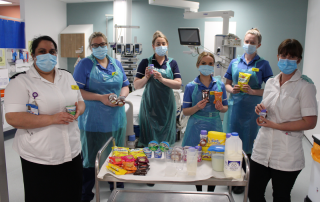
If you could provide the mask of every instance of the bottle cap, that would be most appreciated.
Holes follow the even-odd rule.
[[[261,112],[266,112],[266,109],[262,109],[264,110],[261,110]]]
[[[201,135],[207,135],[207,130],[201,130]]]
[[[227,133],[226,136],[226,138],[230,138],[231,137],[231,133]]]
[[[200,146],[195,146],[195,148],[196,150],[201,151],[202,149],[202,147]]]
[[[154,64],[149,64],[149,67],[153,66],[154,68]]]
[[[221,152],[225,152],[225,145],[213,145],[209,147],[208,150],[209,151]]]
[[[239,136],[237,132],[232,132],[232,134],[231,132],[232,136]]]

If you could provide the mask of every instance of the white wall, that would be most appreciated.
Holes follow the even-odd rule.
[[[320,68],[318,60],[319,56],[320,42],[319,38],[320,28],[319,24],[320,14],[319,9],[320,11],[320,0],[309,0],[308,3],[307,24],[306,29],[305,45],[304,58],[303,69],[303,73],[312,79],[317,89],[317,100],[320,100],[320,81],[319,77],[320,73]],[[310,141],[313,143],[312,134],[320,134],[320,120],[315,129],[309,131],[305,131],[305,134]],[[319,111],[319,106],[318,109]]]
[[[67,69],[67,58],[61,58],[60,55],[61,52],[60,47],[60,37],[59,33],[66,28],[67,24],[67,20],[66,3],[56,0],[20,0],[20,10],[21,18],[25,20],[26,47],[28,46],[28,41],[30,41],[35,37],[42,35],[47,35],[53,38],[53,40],[57,43],[58,47],[59,56],[58,57],[58,67],[61,68]]]

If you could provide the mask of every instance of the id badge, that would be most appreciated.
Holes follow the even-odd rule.
[[[26,104],[27,108],[27,112],[35,115],[39,115],[39,113],[38,106],[34,104]]]

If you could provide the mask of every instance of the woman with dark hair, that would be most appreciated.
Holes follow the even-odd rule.
[[[56,68],[57,60],[57,45],[51,37],[47,36],[41,36],[33,40],[31,49],[31,53],[34,63],[27,72],[20,73],[13,76],[6,89],[6,94],[4,103],[6,112],[5,116],[8,123],[18,129],[14,139],[13,147],[18,153],[21,159],[25,192],[25,202],[62,201],[68,201],[81,202],[82,169],[80,133],[76,119],[85,111],[85,105],[78,87],[75,81],[70,73],[62,69]],[[66,106],[71,106],[76,105],[75,116],[66,112]]]
[[[261,117],[261,122],[257,120],[257,124],[261,127],[256,138],[251,159],[250,166],[249,198],[251,202],[265,202],[264,194],[268,182],[272,179],[274,202],[291,202],[290,194],[297,177],[305,165],[304,154],[302,145],[302,141],[304,130],[309,130],[315,128],[317,121],[317,112],[316,89],[311,79],[304,75],[297,69],[297,65],[301,62],[303,49],[300,43],[294,39],[286,39],[280,45],[278,49],[278,66],[281,72],[276,76],[268,80],[266,84],[261,104],[258,104],[255,109],[256,114],[259,114],[263,109],[267,109],[267,118]]]

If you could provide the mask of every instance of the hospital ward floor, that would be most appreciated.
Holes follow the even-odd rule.
[[[13,138],[13,134],[6,132],[5,139],[5,149],[7,169],[8,182],[9,192],[9,198],[10,202],[20,202],[24,201],[24,192],[22,172],[21,167],[21,163],[20,159],[18,155],[12,148]],[[311,148],[312,146],[308,140],[304,137],[302,142],[304,150],[306,167],[302,171],[298,177],[296,182],[293,188],[291,195],[292,202],[303,202],[308,192],[310,178],[311,166],[312,159],[310,155]],[[162,190],[185,191],[196,191],[195,186],[191,185],[177,185],[157,184],[153,187],[149,187],[145,184],[137,184],[125,183],[125,189],[153,189]],[[109,184],[106,182],[100,182],[100,190],[101,202],[107,202],[108,198],[111,193],[109,189]],[[266,200],[272,202],[272,186],[270,181],[266,189]],[[227,192],[227,186],[217,186],[214,192]],[[233,194],[236,202],[243,202],[243,194],[237,195]],[[181,145],[181,141],[176,143],[176,145]],[[207,190],[207,186],[204,186],[203,190]],[[92,201],[96,201],[95,197]]]

